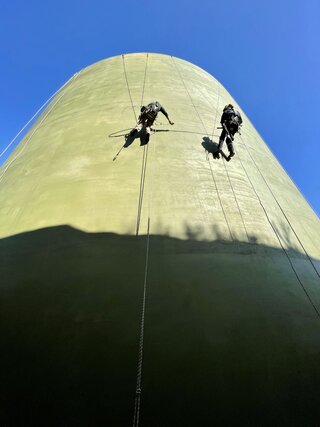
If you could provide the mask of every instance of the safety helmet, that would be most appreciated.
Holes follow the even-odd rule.
[[[228,109],[233,109],[234,108],[232,104],[228,104],[224,107],[224,111]]]

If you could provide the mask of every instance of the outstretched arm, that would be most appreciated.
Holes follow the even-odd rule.
[[[169,118],[168,114],[164,108],[162,106],[160,110],[164,115],[165,115],[169,123],[172,125],[175,123],[173,122],[169,119]]]

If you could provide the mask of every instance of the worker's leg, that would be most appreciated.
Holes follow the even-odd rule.
[[[232,141],[229,137],[229,135],[226,140],[227,145],[229,153],[229,158],[233,157],[235,154],[235,153]],[[231,134],[230,136],[232,136]]]
[[[227,134],[226,130],[224,128],[222,131],[219,139],[218,150],[221,150],[226,136]]]
[[[142,146],[148,144],[150,137],[150,128],[146,126],[144,126],[141,131],[140,136],[140,145]]]

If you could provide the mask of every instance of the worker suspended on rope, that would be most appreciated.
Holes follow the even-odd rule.
[[[242,123],[242,119],[240,113],[236,110],[234,108],[232,104],[229,104],[224,107],[222,116],[220,121],[222,126],[222,131],[220,136],[218,145],[217,154],[215,157],[219,158],[219,152],[222,148],[225,138],[229,153],[228,162],[235,154],[233,145],[234,135],[238,132],[240,127]]]
[[[161,112],[167,119],[171,125],[175,124],[169,118],[168,114],[158,101],[150,103],[146,106],[141,106],[141,113],[138,119],[138,122],[135,128],[131,130],[131,131],[128,135],[128,137],[134,138],[140,134],[141,145],[144,145],[148,143],[150,138],[151,128],[159,112]]]

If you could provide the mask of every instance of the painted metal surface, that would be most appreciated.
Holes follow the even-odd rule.
[[[3,314],[1,363],[4,368],[2,381],[3,421],[34,425],[35,420],[51,425],[127,425],[132,422],[139,355],[141,308],[144,284],[146,291],[140,418],[140,425],[238,425],[242,423],[258,425],[310,425],[319,419],[320,355],[320,222],[236,102],[217,80],[196,66],[180,59],[158,54],[131,54],[104,60],[81,71],[58,94],[0,171],[0,243]],[[242,135],[236,135],[236,156],[229,163],[215,159],[203,147],[214,147],[220,132],[217,128],[223,106],[231,101],[241,112],[244,120]],[[149,144],[141,148],[138,138],[113,159],[124,143],[124,137],[116,137],[134,126],[141,106],[155,100],[162,103],[175,125],[171,127],[160,113]]]

